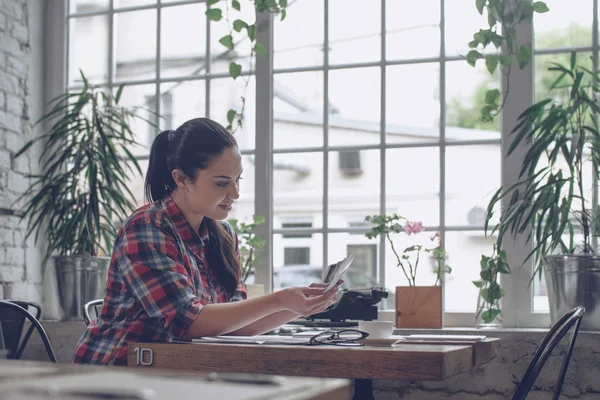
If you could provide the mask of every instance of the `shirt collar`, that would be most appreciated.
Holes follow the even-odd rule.
[[[203,247],[207,245],[209,240],[209,234],[207,226],[206,226],[204,217],[198,232],[193,229],[175,202],[170,194],[161,199],[162,205],[167,214],[173,222],[178,233],[183,239],[190,250],[195,253],[201,251]]]

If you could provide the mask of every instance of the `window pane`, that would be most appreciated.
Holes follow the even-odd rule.
[[[439,63],[427,63],[410,65],[392,66],[387,68],[386,95],[386,142],[390,143],[438,141],[439,137],[440,100],[439,95]],[[371,81],[374,86],[375,81]]]
[[[144,192],[145,190],[144,183],[147,172],[148,166],[148,160],[138,160],[138,163],[142,171],[142,175],[136,170],[131,163],[128,163],[133,169],[131,174],[129,174],[130,178],[128,186],[135,198],[136,208],[139,208],[147,203],[145,197]],[[123,223],[120,220],[119,223]]]
[[[366,7],[364,0],[329,0],[329,64],[338,64],[362,62],[376,61],[381,59],[381,1],[371,1]]]
[[[440,183],[439,170],[439,147],[428,148],[386,149],[386,198],[387,212],[395,212],[411,220],[422,221],[425,226],[439,226],[439,187]]]
[[[492,77],[485,67],[485,63],[482,59],[477,63],[475,68],[471,66],[464,60],[448,62],[446,66],[446,141],[500,139],[500,125],[501,117],[497,116],[493,121],[481,121],[481,108],[485,101],[486,92],[490,89],[500,89],[499,69]]]
[[[489,201],[501,184],[501,149],[499,144],[495,145],[453,146],[446,148],[446,225],[457,226],[483,227],[485,222],[485,213]]]
[[[400,258],[405,254],[409,257],[410,264],[405,260],[403,260],[404,269],[409,277],[411,276],[411,266],[415,272],[417,286],[432,286],[436,281],[433,259],[427,256],[427,253],[421,252],[417,264],[416,252],[404,252],[404,250],[410,246],[422,245],[425,248],[432,248],[433,245],[430,239],[433,234],[432,232],[423,232],[418,234],[409,236],[404,233],[390,235],[392,242],[397,253]],[[393,289],[397,286],[408,286],[408,280],[403,271],[402,267],[398,265],[397,258],[388,240],[386,240],[385,260],[386,258],[385,268],[386,286]]]
[[[562,0],[544,0],[550,11],[543,14],[534,14],[535,48],[566,48],[580,46],[592,46],[593,0],[578,0],[575,7],[573,3]]]
[[[288,11],[285,20],[281,21],[279,17],[275,17],[274,28],[274,68],[305,67],[303,66],[323,65],[324,29],[324,4],[322,0],[303,0],[288,3]]]
[[[152,84],[144,85],[128,85],[124,87],[121,97],[120,104],[126,107],[139,107],[137,114],[146,120],[154,122],[156,117],[152,114],[156,112],[156,85]],[[130,151],[135,155],[139,156],[144,155],[148,155],[153,141],[158,129],[142,119],[130,119],[131,130],[135,133],[135,139],[140,145],[130,147]]]
[[[147,79],[152,79],[156,77],[156,61],[157,13],[155,9],[139,11],[119,13],[114,15],[115,65],[115,81],[125,81]]]
[[[229,25],[224,17],[221,21],[215,22],[210,21],[210,37],[211,73],[228,73],[230,63],[234,61],[242,66],[242,73],[247,73],[250,69],[250,42],[247,38],[246,31],[243,33],[233,32],[233,37],[234,49],[230,50],[218,41],[222,38],[231,33]],[[241,19],[249,24],[255,24],[254,9],[254,4],[249,0],[240,0],[240,11],[233,9],[222,1],[210,7],[223,9],[223,15],[227,14],[230,21]]]
[[[350,152],[329,152],[329,184],[328,191],[329,201],[328,220],[329,226],[336,227],[349,227],[351,222],[364,221],[364,217],[378,212],[380,201],[380,150],[359,150]],[[344,159],[348,154],[357,156]]]
[[[255,148],[255,100],[256,96],[255,91],[255,75],[237,78],[235,81],[231,78],[223,78],[210,80],[210,112],[209,117],[226,127],[228,125],[227,116],[229,110],[232,109],[241,112],[242,108],[242,97],[246,98],[243,123],[240,128],[235,121],[233,126],[235,137],[241,150],[251,150]]]
[[[89,82],[94,83],[105,83],[108,79],[108,18],[105,14],[96,16],[70,19],[69,46],[69,77],[68,81],[70,85],[76,82],[81,82],[80,69],[84,73]]]
[[[533,312],[549,312],[549,303],[546,286],[544,273],[542,272],[541,280],[536,276],[533,280]]]
[[[194,81],[187,81],[171,83],[163,83],[160,85],[161,95],[164,98],[161,106],[161,130],[171,129],[175,129],[185,122],[191,119],[206,116],[206,109],[205,80],[196,80]]]
[[[311,71],[296,73],[274,74],[273,100],[274,116],[274,148],[319,147],[323,145],[323,71]]]
[[[239,199],[235,200],[232,211],[229,214],[228,219],[233,218],[249,223],[252,222],[252,217],[255,212],[254,204],[255,192],[255,182],[254,155],[242,155],[242,165],[243,169],[242,178],[239,184],[239,191],[240,195]]]
[[[285,238],[276,233],[273,237],[273,263],[274,267],[273,284],[274,290],[295,286],[307,286],[314,282],[322,282],[323,271],[322,262],[323,257],[322,248],[322,242],[323,238],[322,234],[313,234],[311,238],[295,238],[293,239]],[[308,248],[309,258],[309,263],[304,265],[285,265],[285,259],[286,249],[306,249],[304,250],[296,250],[298,252],[306,252]],[[288,254],[294,250],[287,250]]]
[[[329,118],[330,130],[329,144],[333,146],[365,144],[375,144],[380,143],[380,129],[381,101],[380,68],[364,68],[333,70],[329,73],[330,114]],[[356,132],[350,136],[345,134],[351,130]]]
[[[440,0],[424,0],[408,3],[395,0],[386,0],[386,60],[432,57],[439,56],[440,48]]]
[[[273,158],[273,208],[274,218],[281,221],[298,220],[299,217],[313,222],[313,227],[322,227],[323,199],[323,155],[320,151],[312,153],[301,153],[275,154]]]
[[[134,7],[153,4],[156,4],[156,0],[113,0],[113,7],[116,8]]]
[[[477,303],[478,290],[471,282],[480,279],[480,261],[482,254],[488,256],[492,255],[493,245],[496,239],[495,237],[485,237],[482,231],[467,231],[465,232],[446,232],[445,248],[447,253],[447,265],[452,268],[452,273],[445,276],[445,311],[452,312],[475,312]]]
[[[70,13],[79,13],[99,11],[108,9],[109,4],[109,0],[70,0],[69,4],[70,6]]]
[[[206,5],[202,3],[183,6],[175,6],[162,9],[161,16],[161,77],[205,75],[206,61],[206,27],[207,21],[205,15]]]
[[[468,43],[473,40],[473,34],[477,32],[481,29],[490,29],[487,20],[487,13],[485,10],[483,16],[479,14],[473,1],[457,0],[445,0],[445,36],[446,56],[466,55],[469,50]]]
[[[535,101],[537,102],[550,97],[564,101],[568,100],[568,94],[566,89],[557,89],[550,91],[553,83],[560,75],[560,71],[550,71],[551,63],[557,63],[567,68],[570,68],[570,53],[564,53],[562,54],[552,54],[535,56]],[[593,67],[591,53],[583,52],[577,54],[577,65],[586,67],[591,70]],[[588,75],[586,74],[584,83],[589,83]],[[572,81],[567,81],[566,79],[561,82],[565,84]]]

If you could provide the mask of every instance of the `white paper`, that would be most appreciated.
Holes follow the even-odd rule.
[[[266,335],[244,336],[236,336],[222,335],[224,336],[204,337],[191,340],[195,343],[207,343],[211,342],[216,343],[227,343],[250,344],[302,344],[308,344],[310,338],[276,335]]]
[[[336,286],[337,282],[341,279],[346,271],[351,265],[354,259],[354,255],[351,254],[339,262],[335,264],[329,266],[329,270],[325,281],[328,285],[325,290],[325,293],[331,289]]]

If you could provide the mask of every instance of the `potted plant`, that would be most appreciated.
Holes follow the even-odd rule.
[[[599,77],[588,69],[577,64],[577,54],[572,52],[568,66],[552,63],[549,70],[556,74],[549,98],[537,102],[521,114],[514,129],[511,133],[512,139],[508,151],[509,155],[517,148],[526,146],[527,150],[522,161],[519,182],[509,187],[501,187],[493,196],[488,206],[485,228],[487,232],[491,220],[503,200],[506,200],[499,222],[492,230],[498,234],[498,246],[502,246],[502,239],[507,235],[527,234],[527,240],[533,243],[533,248],[525,261],[534,256],[534,274],[541,278],[544,270],[549,301],[551,321],[555,322],[565,311],[578,305],[593,309],[597,307],[597,283],[600,279],[600,259],[595,251],[595,239],[599,229],[598,211],[592,207],[591,200],[599,176],[598,165],[600,161],[600,135],[597,118],[600,108],[598,104],[599,86]],[[582,329],[600,330],[600,320],[588,317],[582,321]]]
[[[253,215],[253,221],[250,223],[243,223],[236,219],[229,219],[228,222],[236,233],[238,237],[238,243],[241,261],[241,281],[245,284],[249,298],[256,297],[264,294],[264,284],[245,283],[250,275],[254,273],[257,265],[256,252],[264,247],[265,243],[264,239],[256,234],[256,226],[262,224],[266,221],[263,216]]]
[[[404,233],[408,236],[421,233],[424,229],[422,223],[417,221],[411,221],[395,213],[391,214],[375,215],[365,217],[365,221],[374,225],[364,235],[370,239],[383,235],[389,243],[397,261],[397,266],[401,268],[408,282],[408,286],[396,286],[396,327],[403,328],[441,328],[443,311],[442,304],[442,290],[441,285],[444,274],[452,272],[452,270],[446,261],[447,255],[438,232],[430,240],[435,243],[433,247],[426,247],[420,244],[411,245],[405,248],[402,252],[398,252],[390,235]],[[421,252],[430,253],[435,263],[434,271],[437,279],[432,286],[417,286],[416,281]]]
[[[479,280],[473,281],[473,284],[479,289],[476,316],[476,326],[482,328],[494,328],[502,326],[502,316],[500,304],[500,300],[505,294],[498,281],[499,274],[509,274],[511,270],[506,258],[506,253],[495,244],[491,256],[482,255],[480,263],[481,270]]]
[[[39,136],[26,143],[14,157],[22,156],[35,142],[42,142],[44,149],[39,159],[43,174],[28,176],[32,184],[18,201],[22,201],[22,218],[27,220],[27,238],[34,234],[36,244],[43,237],[45,245],[45,253],[41,267],[45,267],[50,258],[54,259],[60,301],[64,319],[82,319],[82,304],[103,295],[110,252],[118,225],[135,207],[134,197],[127,184],[135,170],[142,175],[138,162],[128,149],[134,143],[134,135],[129,124],[130,118],[136,118],[135,110],[118,105],[124,88],[120,86],[114,95],[111,90],[92,87],[81,72],[83,86],[78,92],[67,92],[50,101],[51,110],[36,123],[47,122],[50,128]]]

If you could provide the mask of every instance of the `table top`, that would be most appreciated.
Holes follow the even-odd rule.
[[[62,364],[13,360],[0,360],[0,390],[3,399],[49,399],[47,389],[63,391],[59,397],[67,396],[70,390],[97,390],[114,392],[123,391],[123,396],[127,393],[134,393],[137,399],[158,400],[189,397],[190,393],[198,392],[202,398],[223,398],[235,400],[277,399],[298,400],[319,400],[323,399],[346,400],[350,398],[350,384],[349,380],[335,379],[251,375],[218,374],[203,374],[191,371],[163,371],[156,369],[143,371],[133,368]],[[76,396],[82,399],[86,397]]]
[[[494,353],[496,341],[491,340],[480,344],[462,343],[442,344],[410,343],[402,344],[391,347],[368,347],[275,345],[196,343],[130,343],[128,350],[128,365],[133,367],[183,370],[277,374],[284,375],[357,379],[433,380],[437,381],[469,371],[474,366],[492,357]]]

